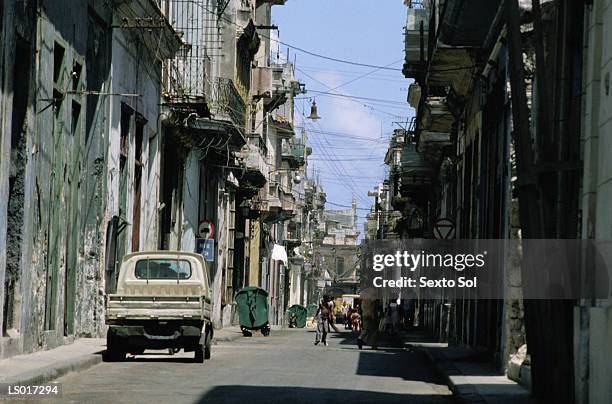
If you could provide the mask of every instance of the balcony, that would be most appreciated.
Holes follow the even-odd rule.
[[[269,183],[267,197],[266,196],[267,201],[267,205],[266,210],[271,211],[280,211],[282,208],[282,203],[280,197],[280,193],[281,191],[279,185],[275,183]]]
[[[423,107],[421,112],[422,116],[421,122],[419,128],[426,131],[450,133],[452,131],[452,127],[454,123],[454,118],[445,101],[445,98],[441,97],[429,97]]]
[[[488,36],[494,27],[499,25],[503,15],[500,11],[501,0],[475,0],[469,1],[447,0],[438,18],[437,37],[430,39],[430,53],[428,63],[427,81],[430,87],[451,87],[457,98],[462,98],[467,95],[475,72],[475,66],[480,62],[478,56],[483,46],[487,47],[487,42],[491,40]]]
[[[280,194],[281,206],[282,210],[290,214],[292,214],[296,209],[296,202],[295,198],[292,193],[288,192],[285,192],[281,190]]]
[[[173,109],[178,109],[188,113],[196,112],[201,117],[209,116],[207,102],[210,97],[211,87],[208,77],[211,69],[211,59],[208,54],[203,22],[207,19],[205,9],[195,7],[190,3],[180,0],[165,0],[160,2],[160,7],[165,13],[175,30],[180,33],[183,43],[172,59],[164,63],[164,95]]]
[[[116,19],[120,22],[119,26],[125,29],[138,30],[140,34],[139,40],[149,49],[156,49],[156,53],[159,58],[163,60],[172,58],[180,47],[183,42],[176,29],[170,23],[167,17],[162,10],[158,2],[147,0],[139,0],[132,2],[110,2],[113,6]],[[93,5],[94,9],[97,7]]]
[[[407,78],[417,78],[423,70],[428,59],[429,21],[429,15],[427,10],[423,8],[409,8],[407,14],[405,32],[405,56],[404,73]]]
[[[288,92],[290,89],[286,88],[277,80],[273,79],[274,75],[280,74],[282,77],[282,69],[270,67],[257,67],[253,69],[252,80],[253,96],[254,100],[263,100],[266,111],[270,112],[285,104],[288,99]]]
[[[418,109],[422,93],[421,86],[415,83],[414,83],[409,86],[409,88],[407,100],[410,106],[416,109]]]
[[[242,147],[241,151],[236,155],[241,159],[244,170],[241,179],[241,188],[249,193],[250,196],[255,195],[266,182],[266,178],[268,173],[268,167],[265,160],[265,154],[261,147],[260,138],[257,134],[253,134],[248,137],[248,141],[246,145]]]
[[[214,119],[228,121],[232,123],[240,132],[244,132],[246,120],[246,105],[244,100],[236,88],[232,80],[225,78],[217,78],[212,87],[211,95],[211,99],[209,103],[211,112]]]
[[[292,124],[287,118],[280,115],[275,115],[271,120],[271,126],[275,129],[277,137],[283,139],[290,139],[295,136],[295,132]]]
[[[305,164],[305,145],[300,143],[294,143],[290,144],[284,143],[282,149],[282,159],[288,162],[290,168],[295,169],[299,168]]]
[[[402,149],[400,164],[398,168],[401,180],[401,188],[412,188],[416,187],[427,186],[432,183],[432,179],[435,174],[435,165],[424,159],[423,155],[416,150],[416,145],[412,143],[406,143]]]
[[[301,229],[293,220],[289,222],[289,226],[286,235],[285,240],[285,244],[289,249],[293,250],[293,248],[298,247],[302,242],[302,233]]]

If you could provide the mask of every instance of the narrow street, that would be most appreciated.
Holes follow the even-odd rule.
[[[403,402],[428,403],[450,403],[450,392],[434,373],[424,355],[384,343],[378,351],[358,350],[350,333],[330,333],[329,346],[313,346],[314,331],[306,328],[273,332],[267,339],[259,335],[214,346],[212,359],[202,364],[192,364],[192,354],[179,353],[173,356],[157,351],[119,363],[103,363],[83,372],[71,374],[57,380],[63,387],[62,402],[112,403],[117,402],[141,403],[164,402],[175,403],[235,403],[272,402],[276,403],[299,402],[336,403],[348,401],[356,403]]]
[[[612,0],[13,0],[0,0],[0,402],[143,403],[413,403],[612,404],[612,245]],[[328,344],[313,345],[315,338],[336,323],[364,331],[360,335],[344,330],[329,334]]]

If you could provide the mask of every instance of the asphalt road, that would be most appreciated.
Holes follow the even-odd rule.
[[[82,372],[70,374],[56,380],[64,386],[61,400],[46,399],[44,403],[59,402],[92,403],[279,403],[411,403],[450,403],[450,391],[435,375],[423,354],[383,343],[377,351],[357,349],[353,335],[349,333],[330,334],[328,347],[313,345],[314,334],[311,330],[298,329],[272,332],[270,337],[255,336],[213,346],[212,359],[202,364],[192,363],[192,354],[179,353],[172,356],[159,350],[118,363],[102,363]]]

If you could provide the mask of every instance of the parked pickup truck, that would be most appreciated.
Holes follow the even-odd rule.
[[[204,359],[210,359],[213,330],[211,321],[212,297],[205,261],[201,255],[187,252],[163,251],[129,253],[123,259],[120,269],[117,285],[117,292],[106,296],[106,323],[109,327],[107,335],[107,360],[116,361],[125,359],[128,353],[135,355],[142,354],[145,349],[167,349],[175,352],[183,348],[185,352],[194,352],[195,362],[202,363]]]

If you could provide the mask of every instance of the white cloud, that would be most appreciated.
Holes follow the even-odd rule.
[[[381,133],[381,119],[376,115],[362,103],[354,99],[342,97],[324,96],[317,99],[317,103],[321,106],[319,113],[324,119],[322,125],[326,130],[346,133],[373,140],[380,139]],[[323,83],[329,88],[334,88],[340,86],[346,78],[336,72],[330,71],[323,71],[315,75],[315,78]],[[349,96],[353,95],[343,89],[339,89],[332,92],[337,93],[344,94]],[[312,93],[313,98],[316,98],[316,93]]]

